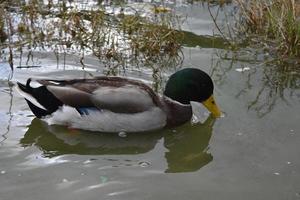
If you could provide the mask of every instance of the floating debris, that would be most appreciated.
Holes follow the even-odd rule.
[[[1,174],[6,174],[6,172],[7,171],[3,170],[2,169]]]
[[[109,179],[105,176],[100,176],[101,183],[106,183],[108,180]]]
[[[92,159],[89,159],[83,162],[83,164],[87,164],[91,163],[96,160],[98,159],[90,158]]]
[[[235,71],[240,72],[242,72],[250,70],[250,67],[242,67],[244,68],[239,68],[235,69]]]
[[[69,180],[65,179],[63,179],[62,182],[65,183],[69,182]]]
[[[150,163],[148,162],[142,161],[144,162],[139,162],[139,166],[144,168],[145,167],[151,166],[150,165]]]
[[[123,138],[127,137],[127,136],[126,132],[122,131],[118,133],[118,136]]]
[[[278,175],[277,176],[281,174],[277,172],[275,172],[274,175]]]

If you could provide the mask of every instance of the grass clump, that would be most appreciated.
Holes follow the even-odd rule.
[[[7,35],[4,28],[5,28],[4,25],[4,20],[2,16],[0,16],[0,44],[1,44],[6,41],[7,37]]]
[[[240,8],[240,16],[238,24],[238,28],[240,35],[243,34],[248,38],[250,38],[257,43],[264,43],[265,47],[272,52],[276,53],[276,55],[286,57],[293,57],[300,58],[300,1],[292,0],[254,0],[250,1],[246,0],[235,0]]]

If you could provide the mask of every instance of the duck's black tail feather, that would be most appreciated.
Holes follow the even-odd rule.
[[[26,85],[23,84],[19,82],[17,82],[18,87],[24,92],[30,94],[32,93],[32,89],[34,89],[30,86],[31,78],[29,78],[26,83]]]
[[[41,118],[50,114],[52,113],[48,111],[40,108],[36,106],[28,100],[26,99],[25,99],[29,107],[33,113],[37,118]]]
[[[18,86],[19,89],[24,93],[27,95],[23,95],[27,102],[31,110],[36,117],[40,118],[50,114],[54,112],[60,107],[64,104],[58,99],[48,90],[46,86],[42,86],[35,88],[31,87],[30,85],[31,79],[28,79],[25,85],[21,83],[17,82]],[[36,104],[40,104],[41,105],[36,105]],[[36,102],[33,101],[35,100]]]

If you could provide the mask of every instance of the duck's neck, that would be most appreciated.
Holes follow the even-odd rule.
[[[163,98],[165,112],[167,113],[167,125],[168,127],[177,126],[182,124],[190,120],[192,116],[192,106],[189,104],[182,104],[169,98],[165,96]]]

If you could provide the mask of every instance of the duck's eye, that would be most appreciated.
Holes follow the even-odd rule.
[[[214,100],[210,103],[215,104],[215,101]]]

